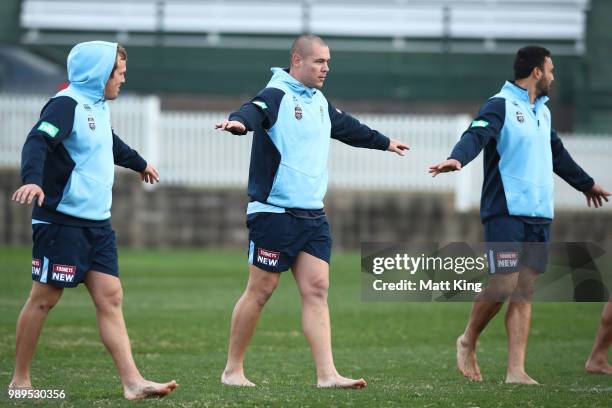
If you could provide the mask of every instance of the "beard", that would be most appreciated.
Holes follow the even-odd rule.
[[[545,79],[543,76],[536,84],[536,89],[538,93],[538,96],[548,96],[548,95],[550,91],[551,83],[546,83]]]

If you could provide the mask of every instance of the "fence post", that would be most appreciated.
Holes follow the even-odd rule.
[[[473,177],[474,166],[467,166],[461,169],[456,175],[458,178],[455,184],[455,211],[462,213],[468,212],[472,206]],[[456,139],[458,141],[470,122],[470,117],[466,115],[456,115]]]
[[[143,100],[144,123],[145,123],[143,138],[144,156],[148,163],[150,163],[157,167],[159,166],[160,160],[160,127],[162,126],[161,119],[161,105],[159,97],[155,96],[145,96]],[[155,185],[145,184],[145,188],[149,190],[153,189]]]

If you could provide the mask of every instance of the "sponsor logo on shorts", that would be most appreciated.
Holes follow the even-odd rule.
[[[76,266],[66,265],[54,264],[52,268],[52,280],[63,282],[73,282],[75,276],[76,270]]]
[[[257,257],[257,262],[264,265],[273,266],[277,266],[280,256],[280,252],[273,251],[261,248],[258,248]]]
[[[32,259],[32,275],[40,276],[41,275],[41,271],[42,263],[40,259]]]
[[[518,266],[519,256],[519,252],[498,252],[496,255],[496,266],[499,268],[514,268]]]

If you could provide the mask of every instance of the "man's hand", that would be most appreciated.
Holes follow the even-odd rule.
[[[38,197],[37,203],[39,207],[41,207],[45,196],[43,190],[38,185],[34,184],[26,184],[16,190],[12,197],[12,201],[20,202],[18,203],[23,204],[27,202],[27,204],[31,204],[34,198]]]
[[[462,167],[461,163],[457,160],[453,159],[449,159],[442,162],[436,165],[429,167],[429,173],[431,173],[433,177],[441,173],[449,172],[454,171],[460,170]]]
[[[245,125],[238,121],[234,121],[224,120],[224,121],[215,125],[215,129],[227,131],[235,135],[244,135],[247,131]]]
[[[159,174],[157,170],[151,164],[147,164],[147,166],[144,171],[140,173],[141,177],[141,180],[145,182],[146,183],[153,184],[160,181]]]
[[[612,193],[605,191],[599,184],[594,184],[590,190],[584,192],[587,202],[588,207],[591,207],[591,202],[595,208],[599,208],[599,207],[603,206],[603,199],[607,202],[609,201],[608,198]]]
[[[397,153],[398,155],[403,156],[405,155],[404,150],[409,150],[409,146],[399,141],[394,139],[390,139],[390,143],[388,149],[386,150]]]

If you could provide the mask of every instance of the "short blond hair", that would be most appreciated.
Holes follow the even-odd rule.
[[[305,57],[309,55],[312,49],[312,44],[317,43],[323,46],[327,46],[324,40],[320,37],[316,35],[310,34],[303,34],[296,38],[293,42],[290,53],[290,61],[295,53],[302,57]]]
[[[112,70],[110,76],[111,78],[114,74],[115,70],[116,70],[118,65],[117,62],[117,57],[118,57],[122,60],[126,61],[127,59],[127,52],[126,50],[122,45],[118,44],[117,47],[115,62]]]

